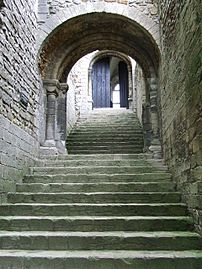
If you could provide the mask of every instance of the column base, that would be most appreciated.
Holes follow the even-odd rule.
[[[65,141],[59,140],[57,141],[56,142],[56,147],[58,151],[58,154],[62,155],[66,155],[67,154],[66,143]]]
[[[40,155],[42,155],[43,157],[43,155],[47,156],[52,155],[58,155],[59,153],[58,154],[58,149],[55,147],[41,146],[40,149]]]
[[[65,141],[60,140],[56,141],[52,140],[46,140],[43,146],[40,147],[40,154],[43,155],[65,155],[67,154],[67,150],[65,145]]]
[[[154,159],[162,159],[162,150],[160,142],[158,139],[155,139],[155,141],[154,139],[149,147],[149,151],[151,152]]]

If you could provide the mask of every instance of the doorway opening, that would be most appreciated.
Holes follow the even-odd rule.
[[[118,57],[112,56],[103,56],[102,58],[97,60],[93,65],[92,70],[92,88],[93,108],[128,108],[129,106],[128,100],[129,96],[129,76],[128,67],[127,63]]]

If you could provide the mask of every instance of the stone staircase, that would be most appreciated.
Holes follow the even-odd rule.
[[[143,140],[142,129],[138,120],[134,113],[132,111],[124,109],[96,109],[85,119],[81,119],[73,130],[68,137],[67,142],[67,146],[69,154],[95,154],[99,153],[108,154],[119,154],[117,153],[128,154],[141,153],[143,150]]]
[[[77,153],[66,156],[52,156],[44,158],[37,162],[35,167],[30,168],[30,174],[25,177],[22,183],[17,185],[17,192],[8,194],[8,203],[0,206],[0,269],[123,269],[202,269],[202,241],[200,236],[193,231],[192,219],[187,215],[187,209],[178,192],[167,169],[159,162],[152,160],[150,154],[136,153],[127,154],[125,146],[121,145],[121,149],[114,145],[120,142],[114,130],[113,135],[116,139],[116,143],[107,138],[103,143],[109,140],[112,153],[115,147],[119,151],[124,148],[123,153],[109,154],[106,149],[105,155],[101,146],[96,149],[93,145],[89,150],[84,146],[78,149],[72,142],[71,153]],[[103,125],[101,140],[106,136]],[[125,117],[127,117],[127,111],[122,111]],[[128,116],[134,118],[132,114],[128,111]],[[134,138],[138,132],[134,129]],[[89,154],[96,150],[98,154]],[[77,127],[77,132],[83,133]],[[134,152],[139,148],[133,147]],[[109,117],[113,126],[113,120]],[[124,141],[123,136],[120,141]]]

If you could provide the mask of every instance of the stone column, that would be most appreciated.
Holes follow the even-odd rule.
[[[134,99],[132,98],[134,98],[133,93],[133,87],[134,83],[133,85],[132,73],[132,69],[129,64],[127,65],[128,69],[128,99],[129,109],[133,110],[131,109],[133,109],[133,103]]]
[[[47,96],[47,100],[46,119],[46,136],[45,147],[55,147],[56,149],[56,138],[55,133],[56,129],[56,125],[57,105],[57,97],[59,93],[59,85],[60,87],[58,80],[53,80],[55,79],[51,80],[44,80],[43,83],[44,87],[46,91]]]
[[[158,159],[161,158],[162,158],[162,152],[159,134],[159,120],[158,116],[157,99],[157,88],[156,79],[154,78],[153,77],[150,81],[150,113],[152,129],[152,133],[151,144],[149,148],[149,150],[153,153],[153,157]]]
[[[67,128],[67,114],[66,116],[67,110],[67,97],[68,85],[65,83],[60,83],[60,90],[58,98],[57,107],[57,121],[56,140],[56,146],[58,150],[59,154],[67,154],[66,146]]]

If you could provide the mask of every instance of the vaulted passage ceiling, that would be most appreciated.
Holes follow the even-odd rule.
[[[151,72],[157,72],[159,60],[159,50],[152,36],[141,26],[135,22],[123,16],[106,13],[91,13],[86,15],[76,17],[62,24],[53,31],[45,41],[41,49],[39,57],[39,66],[44,78],[56,78],[62,80],[67,77],[68,74],[75,62],[88,53],[97,50],[112,50],[121,52],[134,58],[142,67],[147,77],[151,76]]]

